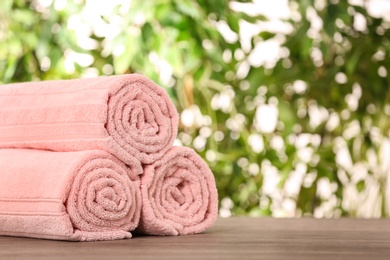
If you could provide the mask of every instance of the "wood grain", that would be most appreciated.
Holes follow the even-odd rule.
[[[128,240],[97,242],[67,242],[0,236],[0,259],[244,259],[363,259],[390,259],[390,220],[386,219],[374,220],[350,219],[313,219],[309,218],[295,219],[249,218],[230,218],[228,219],[219,219],[213,228],[202,234],[172,237],[137,236]]]

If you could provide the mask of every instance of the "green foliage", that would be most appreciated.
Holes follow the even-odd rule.
[[[234,10],[228,1],[182,0],[134,1],[128,6],[126,2],[94,11],[82,1],[67,1],[64,7],[57,1],[2,0],[0,4],[0,81],[4,83],[24,81],[75,78],[87,76],[139,72],[149,77],[168,90],[183,118],[178,139],[185,145],[194,147],[208,162],[216,177],[221,203],[221,215],[237,214],[287,216],[301,215],[330,216],[346,215],[367,217],[388,215],[387,182],[389,171],[385,157],[388,153],[390,122],[390,94],[389,81],[390,25],[388,21],[370,16],[365,7],[351,5],[346,1],[323,1],[323,7],[315,1],[289,1],[291,18],[283,18],[284,26],[292,31],[287,33],[264,28],[250,38],[249,45],[242,40],[244,21],[253,25],[268,22],[267,16],[262,14],[254,15]],[[278,123],[272,131],[263,131],[257,121],[261,106],[277,109]],[[282,55],[270,63],[260,61],[255,49],[262,43],[279,43]],[[367,25],[359,29],[354,25],[362,16]],[[223,25],[231,31],[229,38],[221,32]],[[315,27],[313,16],[322,21],[323,26]],[[240,1],[242,5],[251,5],[251,1]]]

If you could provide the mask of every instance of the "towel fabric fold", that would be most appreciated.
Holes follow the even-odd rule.
[[[0,149],[0,235],[6,235],[81,241],[106,240],[118,239],[131,237],[130,231],[135,229],[139,222],[141,206],[140,182],[139,176],[142,172],[142,165],[134,158],[128,160],[128,166],[105,151],[56,152],[21,149]]]
[[[156,235],[173,235],[197,233],[202,232],[213,224],[217,216],[217,209],[218,199],[215,181],[212,173],[206,163],[191,149],[184,147],[172,147],[162,158],[144,168],[144,173],[141,178],[142,210],[140,224],[137,230],[142,233]]]
[[[143,163],[152,163],[163,156],[172,144],[177,135],[178,121],[178,114],[166,91],[144,76],[133,74],[118,76],[100,77],[84,79],[21,83],[0,86],[0,148],[23,148],[42,149],[56,151],[76,151],[97,149],[108,151],[127,164],[131,164],[132,155]]]

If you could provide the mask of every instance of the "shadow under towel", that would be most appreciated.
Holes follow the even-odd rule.
[[[130,231],[135,229],[139,223],[141,204],[140,183],[139,176],[142,172],[142,168],[139,162],[135,159],[127,166],[111,155],[103,151],[56,152],[20,149],[0,149],[0,235],[19,236],[62,240],[81,241],[108,240],[130,238]]]
[[[106,150],[127,164],[131,162],[129,154],[143,163],[151,163],[162,157],[172,144],[177,135],[178,121],[178,115],[175,107],[164,89],[158,86],[152,81],[141,75],[133,74],[126,75],[67,80],[19,83],[0,86],[0,148],[27,148],[57,151]]]

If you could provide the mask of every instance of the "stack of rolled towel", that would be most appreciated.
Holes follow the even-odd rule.
[[[174,235],[199,233],[213,225],[217,215],[217,192],[214,177],[207,165],[192,149],[172,146],[178,131],[178,114],[166,91],[144,76],[134,74],[127,75],[70,80],[10,84],[0,86],[0,235],[18,236],[77,241],[111,240],[131,237],[131,231],[155,235]]]

